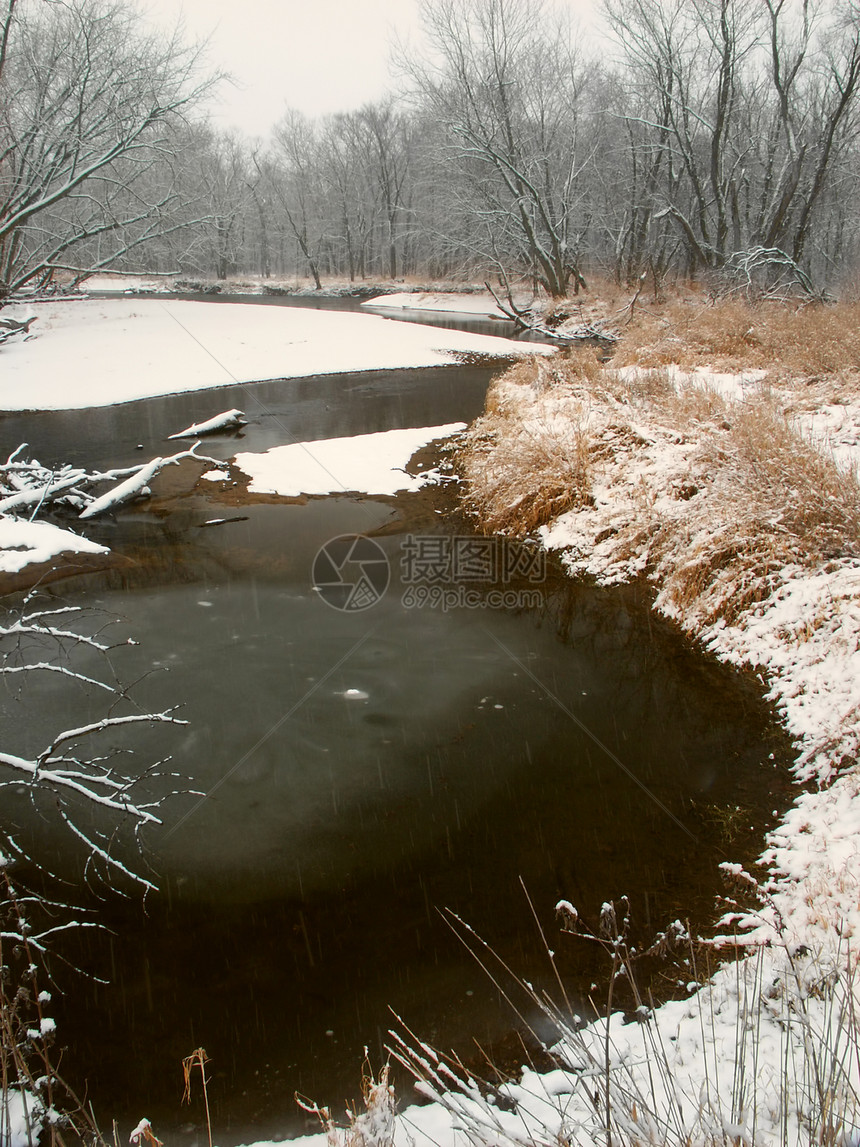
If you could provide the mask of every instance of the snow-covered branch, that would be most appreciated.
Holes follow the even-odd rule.
[[[113,509],[137,497],[145,496],[149,492],[148,484],[162,468],[192,458],[201,462],[219,464],[219,460],[196,454],[200,443],[196,442],[188,449],[167,457],[158,457],[138,466],[122,469],[89,472],[80,468],[64,465],[54,469],[42,465],[38,460],[24,461],[19,458],[26,446],[22,444],[0,468],[0,514],[20,515],[22,511],[37,511],[45,505],[61,506],[77,510],[81,519],[88,519]],[[96,495],[93,488],[119,479],[119,485],[101,495]]]
[[[182,778],[166,768],[169,756],[145,767],[126,763],[133,754],[126,733],[160,725],[185,725],[174,709],[117,712],[117,707],[133,705],[106,656],[120,644],[110,644],[101,628],[94,627],[86,610],[65,607],[55,610],[31,609],[32,595],[19,614],[0,625],[0,674],[22,676],[24,692],[18,695],[23,717],[17,725],[23,747],[0,746],[0,789],[9,794],[7,799],[25,797],[43,820],[55,818],[83,848],[87,871],[97,873],[105,882],[131,883],[150,891],[154,882],[140,872],[133,858],[138,855],[140,831],[161,824],[161,805],[182,790]],[[27,684],[40,671],[50,672],[92,698],[97,690],[115,698],[107,715],[71,725],[58,718],[50,729],[52,718],[37,698],[38,711],[29,714]],[[0,821],[0,855],[15,854],[8,825]],[[45,730],[42,747],[33,749],[33,729]],[[91,666],[94,655],[110,670],[102,674]],[[63,626],[51,624],[58,612],[64,615]]]

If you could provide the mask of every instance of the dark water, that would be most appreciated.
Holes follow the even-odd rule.
[[[187,465],[162,477],[152,502],[95,525],[90,534],[134,559],[129,567],[55,586],[50,592],[121,623],[141,644],[116,650],[111,660],[142,706],[156,710],[181,700],[187,727],[157,729],[143,740],[141,761],[167,754],[209,799],[179,797],[150,841],[163,892],[146,905],[108,903],[100,911],[114,933],[75,953],[112,982],[106,987],[74,982],[58,1015],[70,1079],[84,1085],[103,1123],[118,1119],[122,1136],[145,1114],[163,1139],[190,1143],[199,1132],[200,1110],[182,1110],[180,1059],[202,1044],[212,1058],[210,1097],[220,1144],[302,1131],[295,1090],[338,1108],[357,1091],[364,1045],[379,1063],[393,1007],[421,1036],[469,1056],[476,1040],[491,1047],[511,1028],[511,1013],[439,914],[448,907],[470,922],[526,978],[545,983],[548,965],[520,881],[554,944],[553,904],[564,896],[594,918],[603,900],[627,893],[644,932],[683,914],[708,919],[718,887],[716,864],[754,850],[774,806],[776,765],[786,750],[751,682],[699,655],[650,613],[643,587],[598,589],[570,582],[550,566],[540,582],[480,583],[478,589],[539,591],[529,608],[418,608],[402,580],[406,536],[449,538],[467,533],[446,490],[386,500],[334,497],[297,504],[234,505]],[[235,404],[252,416],[241,438],[215,438],[205,446],[216,458],[286,442],[469,419],[480,410],[489,371],[448,368],[269,383],[77,413],[7,417],[0,428],[9,447],[25,438],[42,459],[118,464],[165,451],[164,435]],[[387,556],[393,583],[375,607],[351,616],[330,608],[313,589],[310,568],[321,545],[346,532],[374,535]],[[99,712],[100,699],[40,681],[30,695],[34,735]],[[577,997],[601,974],[590,953],[560,940],[559,957]],[[63,840],[43,825],[30,826],[57,863],[74,870]],[[722,829],[719,811],[739,804],[747,810],[731,843]],[[214,517],[243,518],[215,528],[203,524]],[[3,717],[20,728],[25,710]]]

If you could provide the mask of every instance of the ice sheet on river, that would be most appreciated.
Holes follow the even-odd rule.
[[[412,428],[279,446],[262,453],[242,453],[235,455],[235,464],[251,478],[250,492],[271,493],[287,497],[359,491],[363,493],[392,495],[405,490],[416,489],[427,482],[429,474],[411,475],[405,469],[413,454],[430,443],[465,429],[465,423],[454,423],[434,427]]]
[[[538,344],[520,344],[507,339],[393,321],[374,315],[269,306],[123,298],[34,304],[38,317],[29,340],[3,347],[0,381],[0,410],[78,409],[246,382],[368,370],[426,367],[456,363],[463,354],[513,358],[551,350]]]

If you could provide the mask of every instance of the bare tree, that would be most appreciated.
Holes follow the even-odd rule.
[[[218,77],[204,73],[202,47],[185,45],[177,32],[165,37],[146,31],[136,10],[118,0],[67,0],[63,4],[39,0],[7,0],[0,30],[0,297],[29,282],[47,283],[58,270],[76,275],[111,263],[171,226],[177,198],[171,179],[145,180],[156,166],[169,175],[175,151],[174,130],[184,115],[208,93]]]
[[[471,233],[473,245],[486,266],[532,275],[553,298],[565,296],[571,283],[576,291],[584,283],[578,252],[589,223],[580,194],[580,177],[590,157],[580,135],[584,72],[574,50],[569,29],[552,18],[547,5],[526,0],[434,0],[421,10],[432,51],[427,61],[403,58],[402,65],[412,80],[423,107],[447,127],[450,165],[457,177],[462,215]]]
[[[811,0],[604,0],[604,10],[616,33],[628,75],[634,76],[639,103],[625,110],[638,141],[636,159],[650,170],[650,220],[671,219],[687,253],[687,270],[725,268],[739,252],[773,250],[775,263],[802,262],[815,221],[857,136],[857,99],[860,82],[860,22],[838,19],[838,7]]]
[[[351,282],[367,274],[371,256],[373,221],[375,210],[373,190],[369,182],[367,166],[363,160],[363,132],[359,113],[341,113],[327,118],[323,126],[321,141],[321,159],[325,181],[329,189],[332,216],[329,225],[331,239],[339,254],[341,263]]]
[[[385,234],[388,273],[391,278],[397,278],[399,270],[399,241],[406,222],[411,156],[410,124],[408,117],[394,108],[389,100],[382,103],[366,105],[359,114],[359,121],[369,142],[371,177],[378,188]]]
[[[198,126],[194,133],[197,137],[194,156],[190,164],[186,161],[185,182],[190,183],[189,197],[197,206],[196,214],[203,221],[196,226],[199,239],[197,258],[202,260],[206,270],[214,273],[219,280],[224,280],[241,266],[245,243],[245,231],[251,215],[253,200],[251,189],[260,177],[252,168],[246,143],[234,133],[217,133],[206,126]]]
[[[63,937],[101,927],[93,913],[66,901],[76,865],[89,881],[122,891],[152,891],[156,886],[141,862],[142,834],[161,823],[161,808],[180,786],[178,777],[166,769],[166,758],[142,769],[134,752],[143,726],[181,724],[174,711],[148,712],[139,709],[111,670],[112,651],[125,642],[112,643],[95,614],[53,600],[40,605],[34,592],[20,606],[6,610],[0,624],[0,686],[7,696],[0,728],[0,790],[3,811],[0,834],[0,1142],[43,1140],[60,1147],[71,1137],[78,1142],[104,1144],[89,1110],[58,1075],[59,1056],[52,1049],[55,1026],[51,1006],[52,972],[63,959]],[[64,835],[78,859],[58,870],[54,842]],[[47,705],[41,684],[47,677],[62,682],[63,694],[51,689]],[[83,717],[71,726],[64,719],[70,709]],[[106,697],[107,713],[94,698]],[[47,849],[42,834],[45,828],[51,835]]]
[[[297,111],[288,111],[275,128],[273,153],[267,160],[259,161],[259,169],[271,191],[273,201],[286,225],[286,232],[298,246],[317,289],[321,289],[320,269],[321,249],[324,230],[324,192],[321,177],[316,126]]]
[[[181,786],[175,773],[166,773],[164,759],[147,768],[131,767],[132,744],[125,735],[134,727],[165,723],[183,724],[171,709],[152,713],[138,709],[110,668],[110,652],[128,641],[110,642],[81,608],[59,604],[39,609],[30,595],[19,610],[10,612],[0,624],[0,680],[7,691],[11,690],[16,710],[29,717],[15,722],[14,731],[6,727],[6,743],[0,751],[0,790],[4,791],[4,819],[0,829],[0,851],[7,857],[24,856],[29,850],[7,819],[31,805],[40,820],[59,823],[77,843],[88,874],[108,883],[131,884],[151,891],[156,885],[134,864],[141,832],[160,823],[159,808]],[[93,709],[97,695],[108,699],[108,712],[86,717],[67,727],[59,705],[34,712],[26,689],[36,678],[48,675],[64,681],[74,693],[68,703],[83,714]],[[16,730],[18,741],[14,748],[7,742]]]

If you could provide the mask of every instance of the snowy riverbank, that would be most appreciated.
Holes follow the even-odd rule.
[[[561,356],[522,364],[491,390],[488,416],[471,431],[473,489],[485,482],[485,521],[494,495],[494,528],[514,531],[518,515],[563,557],[572,574],[611,583],[645,575],[655,582],[655,606],[718,657],[766,675],[772,701],[798,745],[797,779],[813,782],[766,841],[757,912],[748,881],[738,914],[723,923],[726,937],[740,929],[759,954],[740,967],[727,965],[687,1000],[665,1004],[642,1023],[595,1024],[559,1050],[564,1067],[541,1076],[529,1070],[490,1099],[478,1089],[436,1097],[443,1102],[405,1109],[393,1123],[383,1102],[360,1126],[359,1144],[452,1145],[468,1141],[606,1143],[603,1109],[593,1096],[607,1082],[602,1059],[609,1052],[615,1141],[751,1143],[853,1142],[852,1088],[860,1086],[854,1024],[853,944],[860,921],[860,790],[855,763],[860,734],[860,559],[847,546],[860,514],[855,477],[860,410],[857,393],[823,389],[816,404],[805,381],[770,392],[760,372],[578,368]],[[54,410],[221,385],[232,380],[385,366],[434,365],[463,353],[518,357],[525,347],[431,328],[403,327],[369,316],[123,299],[39,306],[41,337],[3,347],[0,402]],[[353,453],[362,472],[360,444],[330,439],[322,470]],[[290,462],[313,442],[268,460]],[[387,469],[406,460],[398,451]],[[430,427],[430,438],[452,427]],[[308,485],[299,475],[289,490]],[[13,533],[12,551],[25,543]]]
[[[721,943],[749,946],[752,955],[689,983],[689,998],[642,1011],[641,1022],[626,1023],[621,1011],[580,1031],[562,1029],[555,1070],[542,1074],[525,1067],[519,1080],[490,1091],[468,1080],[461,1086],[428,1046],[413,1043],[410,1055],[436,1102],[393,1115],[379,1091],[348,1133],[333,1132],[334,1142],[451,1147],[467,1143],[534,1144],[627,1142],[745,1144],[856,1143],[860,1084],[854,966],[860,917],[860,782],[856,762],[860,731],[860,564],[856,556],[859,405],[853,385],[825,388],[825,402],[810,401],[808,383],[785,379],[774,396],[764,384],[764,371],[584,369],[558,359],[520,366],[490,389],[487,415],[473,427],[467,469],[478,514],[501,530],[545,520],[539,533],[546,547],[560,551],[571,573],[611,584],[647,574],[656,587],[654,606],[717,657],[761,674],[780,717],[797,742],[796,780],[812,782],[769,836],[755,878],[730,863],[724,866],[739,903],[717,926],[717,961]]]
[[[655,583],[654,606],[716,657],[758,673],[797,747],[795,777],[805,788],[768,838],[754,877],[732,864],[724,865],[737,904],[716,927],[716,963],[722,946],[738,943],[752,954],[689,983],[689,997],[643,1013],[644,1022],[626,1023],[620,1012],[579,1032],[562,1030],[557,1069],[541,1075],[525,1067],[520,1079],[490,1091],[468,1081],[461,1087],[426,1045],[411,1045],[431,1106],[405,1108],[395,1119],[378,1091],[342,1143],[415,1145],[606,1143],[608,1120],[614,1142],[772,1144],[857,1142],[860,1082],[854,966],[860,915],[860,785],[856,763],[860,732],[860,492],[857,485],[860,398],[853,374],[815,379],[767,376],[764,370],[602,368],[558,359],[519,366],[490,389],[486,415],[469,431],[466,467],[476,511],[494,529],[532,532],[537,522],[544,545],[560,552],[572,575],[612,583],[646,575]]]

